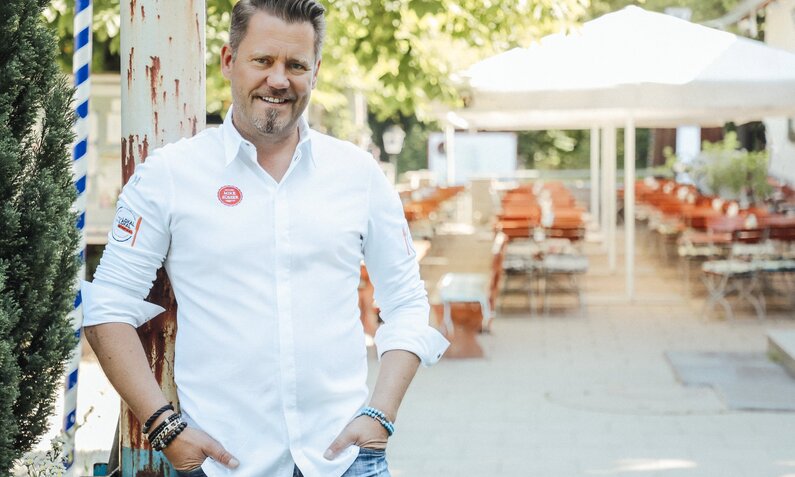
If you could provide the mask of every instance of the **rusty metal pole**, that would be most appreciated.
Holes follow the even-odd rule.
[[[136,165],[144,162],[149,151],[180,138],[194,135],[205,126],[206,117],[205,70],[205,35],[206,13],[205,0],[126,0],[121,3],[121,33],[122,179],[125,183],[133,173]],[[177,398],[173,375],[174,340],[176,332],[176,303],[168,280],[162,268],[148,299],[168,310],[138,330],[153,370],[167,398],[176,404]],[[152,450],[141,434],[141,427],[127,406],[122,404],[120,420],[120,467],[122,477],[142,476],[153,477],[174,474],[164,455]]]

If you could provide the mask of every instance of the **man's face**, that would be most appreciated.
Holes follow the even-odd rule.
[[[246,34],[240,44],[234,59],[230,46],[224,46],[221,56],[223,76],[230,80],[234,106],[233,117],[236,126],[245,137],[279,141],[289,137],[297,131],[296,124],[308,104],[312,90],[316,83],[320,60],[314,57],[314,31],[310,22],[289,23],[259,10],[251,17]]]

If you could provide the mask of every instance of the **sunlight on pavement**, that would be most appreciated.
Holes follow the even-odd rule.
[[[598,475],[606,475],[630,472],[639,472],[665,470],[682,469],[694,468],[698,466],[695,462],[687,460],[671,459],[624,459],[616,461],[616,467],[611,469],[588,471],[589,474]]]

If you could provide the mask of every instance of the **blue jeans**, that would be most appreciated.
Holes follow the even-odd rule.
[[[386,458],[386,454],[384,450],[378,450],[361,448],[358,457],[343,475],[342,477],[391,477],[388,468],[388,464]],[[296,467],[294,471],[293,477],[303,477],[301,471]]]
[[[203,471],[201,467],[192,470],[184,471],[175,470],[178,477],[206,477],[206,475]]]
[[[361,448],[358,457],[343,475],[342,477],[391,477],[388,468],[385,451],[363,448]],[[178,477],[207,477],[200,467],[193,470],[181,472],[177,471]],[[303,473],[295,466],[293,477],[303,477]]]

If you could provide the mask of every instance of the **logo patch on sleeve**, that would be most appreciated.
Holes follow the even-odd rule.
[[[228,185],[221,187],[218,191],[217,196],[219,201],[223,204],[227,206],[235,206],[239,204],[242,200],[242,193],[240,189],[234,186]]]
[[[123,206],[118,208],[114,220],[112,227],[111,234],[114,240],[118,242],[127,242],[136,235],[141,223],[141,217],[136,214],[131,210]]]

